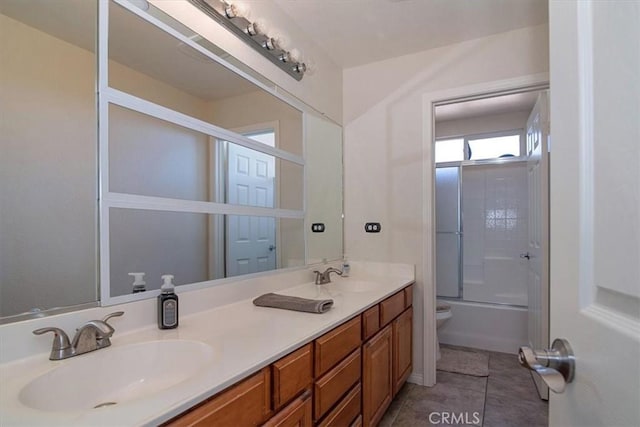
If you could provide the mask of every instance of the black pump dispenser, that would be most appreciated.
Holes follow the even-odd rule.
[[[172,329],[178,327],[178,297],[175,293],[172,281],[174,277],[173,275],[163,275],[162,278],[164,282],[161,288],[161,293],[158,297],[158,329]]]

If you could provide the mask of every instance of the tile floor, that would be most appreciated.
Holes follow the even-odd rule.
[[[408,383],[403,387],[392,403],[381,422],[379,427],[404,427],[446,425],[472,425],[488,427],[546,427],[548,423],[548,404],[539,398],[529,372],[519,366],[516,355],[471,349],[464,349],[486,353],[489,357],[489,377],[478,377],[462,374],[437,371],[437,384],[430,388]],[[448,419],[441,417],[444,412],[467,418]],[[429,420],[430,414],[435,412],[441,413],[430,416],[433,423]]]

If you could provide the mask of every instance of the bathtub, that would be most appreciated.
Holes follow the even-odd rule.
[[[441,299],[451,305],[452,317],[437,331],[440,344],[447,344],[470,347],[507,353],[516,354],[519,347],[528,343],[527,330],[528,311],[526,307],[521,307],[484,303],[469,302],[457,300]]]

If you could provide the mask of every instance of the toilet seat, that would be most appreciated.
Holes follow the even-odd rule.
[[[451,310],[451,306],[449,304],[439,301],[437,301],[436,304],[436,311],[439,312],[444,312],[449,311]]]

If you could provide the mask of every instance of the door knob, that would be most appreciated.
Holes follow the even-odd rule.
[[[573,381],[575,369],[575,358],[571,347],[566,339],[555,339],[551,349],[539,350],[534,351],[530,347],[526,346],[520,347],[518,357],[520,365],[537,373],[549,388],[556,393],[562,393],[565,389],[567,384]]]
[[[525,252],[527,253],[522,253],[520,254],[520,258],[522,258],[531,259],[532,257],[529,252]]]
[[[271,245],[268,247],[269,251],[273,251],[277,248],[276,247],[275,245]]]

